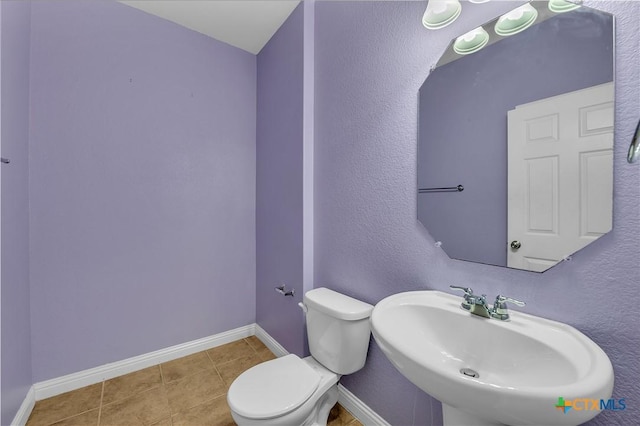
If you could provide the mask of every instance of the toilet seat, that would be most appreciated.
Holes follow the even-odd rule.
[[[296,355],[291,354],[286,356],[257,365],[241,374],[232,384],[229,389],[227,397],[230,408],[240,415],[250,419],[267,419],[284,415],[298,408],[311,397],[318,387],[322,376]]]

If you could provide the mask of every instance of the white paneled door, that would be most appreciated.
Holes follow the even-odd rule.
[[[508,217],[507,266],[515,268],[542,272],[609,231],[612,224],[613,148],[614,96],[612,82],[517,106],[508,113]]]

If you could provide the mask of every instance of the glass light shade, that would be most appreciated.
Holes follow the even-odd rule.
[[[549,10],[556,13],[562,13],[571,11],[581,7],[579,4],[574,3],[564,0],[549,0],[548,5]]]
[[[458,0],[430,0],[423,16],[422,22],[425,27],[429,29],[440,29],[450,24],[457,19],[461,12],[462,6]]]
[[[477,4],[481,3],[485,3],[491,0],[467,0],[471,3],[475,3]]]
[[[538,15],[537,11],[534,7],[527,3],[500,17],[495,26],[495,33],[501,36],[510,36],[523,31],[534,23]]]
[[[487,45],[489,39],[489,35],[483,27],[479,27],[457,38],[454,43],[453,48],[455,52],[461,55],[471,54],[480,50]]]

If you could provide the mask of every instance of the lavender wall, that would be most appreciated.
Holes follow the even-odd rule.
[[[506,266],[507,254],[507,112],[518,105],[612,81],[613,77],[613,20],[605,14],[580,8],[576,11],[557,15],[519,34],[504,39],[476,53],[439,67],[432,72],[421,87],[419,104],[418,187],[437,187],[464,184],[465,190],[461,193],[431,193],[418,196],[418,218],[435,239],[443,242],[443,249],[452,258]]]
[[[573,261],[561,264],[542,274],[450,260],[416,220],[416,157],[417,93],[428,72],[452,38],[513,7],[511,2],[491,2],[477,5],[465,3],[461,18],[449,27],[436,32],[425,30],[420,24],[425,2],[355,2],[317,2],[316,29],[315,242],[315,281],[372,303],[396,292],[420,289],[446,290],[449,284],[469,285],[480,293],[509,295],[529,303],[523,311],[572,324],[597,342],[610,356],[616,373],[615,398],[626,398],[628,411],[602,413],[592,424],[635,424],[640,403],[640,388],[635,378],[640,374],[640,334],[638,329],[640,268],[635,255],[640,252],[640,167],[626,163],[626,152],[640,112],[640,59],[637,47],[640,30],[640,2],[584,2],[616,15],[616,96],[614,230],[574,256]],[[345,386],[393,425],[432,425],[441,422],[440,406],[398,374],[373,342],[365,369],[342,379]]]
[[[29,2],[1,1],[0,5],[1,57],[1,125],[2,156],[10,159],[11,164],[1,164],[2,230],[1,325],[1,424],[10,424],[23,401],[32,383],[29,296],[29,223],[28,219],[29,199],[28,185],[29,169],[28,143],[29,139],[29,54],[30,32],[30,6]]]
[[[37,382],[243,326],[255,322],[255,154],[256,56],[116,2],[34,2],[32,10],[31,57],[31,97],[32,119],[30,155],[31,295],[33,357],[33,380]]]
[[[302,323],[302,313],[296,303],[302,300],[303,288],[303,28],[304,8],[301,2],[258,55],[256,163],[256,316],[258,324],[290,352],[302,355],[304,351],[304,327]],[[274,287],[283,284],[295,291],[295,297],[283,297],[274,291]]]

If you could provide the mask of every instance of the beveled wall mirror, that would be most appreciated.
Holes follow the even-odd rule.
[[[481,50],[468,54],[468,45],[454,49],[454,40],[419,90],[418,172],[417,216],[420,221],[451,258],[539,272],[546,270],[612,230],[614,86],[614,20],[612,15],[584,6],[563,13],[553,12],[546,1],[532,1],[538,15],[534,24],[522,32],[501,36],[494,33],[497,19],[482,26],[490,37]]]

